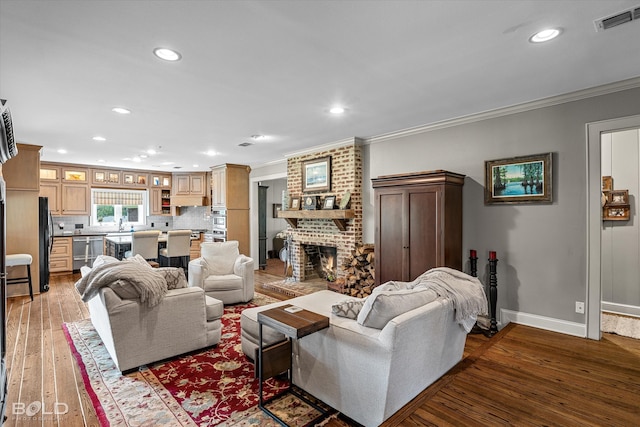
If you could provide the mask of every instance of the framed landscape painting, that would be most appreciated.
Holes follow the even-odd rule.
[[[485,204],[552,203],[552,153],[540,154],[496,160],[485,161]]]
[[[331,156],[324,157],[302,162],[302,188],[303,192],[312,191],[330,191],[331,187]]]

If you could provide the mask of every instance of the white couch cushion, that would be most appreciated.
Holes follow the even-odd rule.
[[[209,242],[201,244],[201,256],[206,263],[209,274],[214,275],[220,275],[233,274],[234,265],[239,254],[238,243],[237,241],[229,241],[227,242]]]
[[[427,289],[405,289],[407,290],[387,291],[383,291],[373,292],[370,296],[366,298],[365,303],[357,317],[357,322],[361,325],[378,329],[383,329],[386,324],[392,319],[399,315],[431,302],[438,298],[437,294],[433,290]]]
[[[357,319],[359,313],[364,305],[365,300],[345,300],[333,305],[332,306],[332,313],[338,316],[345,317],[351,319]]]

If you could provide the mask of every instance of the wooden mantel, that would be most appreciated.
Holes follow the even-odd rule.
[[[342,231],[346,231],[347,220],[355,217],[355,214],[353,210],[286,210],[278,212],[278,218],[284,218],[293,228],[297,228],[298,219],[329,219],[333,220],[336,226]]]

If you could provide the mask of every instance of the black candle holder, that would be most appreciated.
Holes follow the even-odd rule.
[[[476,252],[475,250],[471,250],[469,259],[470,269],[470,275],[473,277],[477,277],[477,262],[478,258],[475,256]],[[483,328],[476,322],[470,332],[472,334],[483,334],[487,336],[489,331]]]
[[[498,260],[493,252],[489,259],[489,288],[490,316],[491,314],[490,323],[490,327],[487,336],[493,336],[498,332],[496,316],[497,292],[497,264]]]

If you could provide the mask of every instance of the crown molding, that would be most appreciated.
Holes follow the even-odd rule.
[[[348,145],[360,145],[364,143],[364,139],[357,137],[352,137],[322,145],[307,148],[296,152],[286,154],[283,156],[287,159],[292,157],[296,157],[328,150],[341,147]]]
[[[565,94],[519,104],[460,117],[392,132],[371,137],[363,138],[364,144],[370,144],[432,131],[476,122],[509,115],[576,101],[626,90],[640,87],[640,77],[636,77],[630,79]]]

